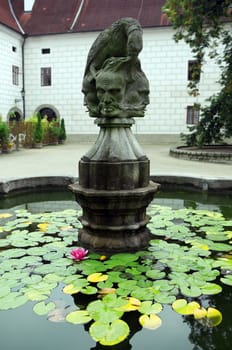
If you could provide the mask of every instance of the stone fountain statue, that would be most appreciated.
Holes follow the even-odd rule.
[[[101,251],[129,251],[138,250],[146,247],[149,239],[149,231],[146,226],[149,220],[146,214],[146,208],[153,198],[155,193],[158,189],[159,185],[149,181],[149,161],[131,131],[131,127],[134,123],[134,117],[144,117],[146,107],[149,103],[149,83],[142,69],[138,56],[142,48],[142,29],[137,20],[130,18],[122,18],[100,34],[93,44],[89,52],[83,82],[84,103],[88,110],[90,117],[96,117],[95,123],[101,128],[95,144],[82,158],[79,163],[79,182],[70,187],[75,194],[77,202],[81,205],[83,212],[81,222],[83,227],[79,232],[78,241],[86,247]]]

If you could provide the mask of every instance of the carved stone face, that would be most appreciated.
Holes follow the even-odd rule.
[[[146,106],[150,103],[149,98],[149,83],[145,75],[141,73],[137,77],[135,81],[129,84],[125,95],[124,104],[126,110],[128,110],[128,116],[140,117],[144,117]]]
[[[107,117],[117,117],[121,115],[121,105],[125,91],[125,81],[120,73],[116,73],[112,72],[103,71],[96,77],[96,85],[97,95],[99,102],[99,111],[102,116]]]

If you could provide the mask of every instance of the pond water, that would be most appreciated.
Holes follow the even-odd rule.
[[[164,305],[163,309],[160,314],[162,321],[162,326],[154,331],[142,328],[133,313],[127,313],[127,322],[130,326],[131,331],[127,339],[118,345],[110,346],[104,346],[97,343],[91,338],[86,325],[76,325],[65,322],[49,322],[46,316],[38,316],[32,310],[34,302],[30,301],[24,305],[13,310],[0,311],[0,322],[1,350],[39,350],[43,349],[56,350],[62,350],[69,348],[80,350],[99,350],[103,349],[138,350],[213,350],[231,350],[232,338],[231,305],[232,297],[232,288],[224,285],[223,292],[215,295],[204,295],[196,299],[202,304],[217,308],[223,314],[223,320],[219,326],[210,328],[201,323],[194,320],[192,316],[183,316],[173,311],[170,305]],[[0,213],[5,213],[17,209],[25,209],[33,213],[56,211],[67,209],[78,209],[77,205],[72,194],[68,192],[51,192],[46,192],[29,193],[5,198],[0,200]],[[189,208],[214,211],[222,213],[228,220],[232,220],[232,204],[231,195],[217,195],[202,193],[172,192],[159,192],[153,203],[163,206],[168,206],[174,209]],[[74,299],[71,295],[67,295],[62,292],[63,286],[61,282],[58,287],[52,291],[52,299],[61,304],[65,303],[72,309],[75,305],[80,305],[84,300]],[[188,298],[189,302],[195,298]]]

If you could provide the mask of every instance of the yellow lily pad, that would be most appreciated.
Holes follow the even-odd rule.
[[[162,321],[160,317],[155,314],[151,314],[149,315],[141,315],[139,318],[139,322],[142,326],[143,327],[149,329],[154,330],[158,328],[162,325]]]
[[[222,321],[222,315],[220,311],[215,308],[213,308],[209,307],[207,311],[207,315],[208,325],[211,327],[218,326]]]
[[[46,232],[47,229],[49,225],[49,223],[41,223],[36,226],[38,227],[40,231],[45,232]]]
[[[177,300],[173,302],[172,306],[173,310],[182,315],[190,315],[194,314],[194,310],[200,308],[200,304],[196,302],[194,302],[186,303],[188,302],[184,299],[177,299]]]
[[[68,285],[63,288],[63,292],[66,294],[73,295],[71,294],[75,294],[79,292],[80,292],[81,288],[81,287],[74,286],[73,284],[70,284]]]
[[[0,215],[0,219],[3,218],[8,218],[13,216],[13,214],[7,213],[1,213]]]
[[[114,294],[116,293],[116,289],[114,288],[104,288],[99,291],[100,296],[104,296],[108,294]]]
[[[206,317],[207,314],[207,310],[206,309],[202,307],[203,308],[195,309],[193,312],[194,318],[197,320],[199,320]]]
[[[101,256],[100,256],[99,260],[101,261],[105,261],[107,258],[107,256],[103,255]]]
[[[132,297],[130,297],[125,300],[128,300],[128,303],[120,307],[120,310],[122,310],[126,312],[133,311],[134,311],[138,310],[141,305],[141,301],[139,299]]]
[[[92,283],[96,283],[106,281],[108,279],[108,275],[107,275],[100,273],[94,273],[90,275],[87,278],[88,281]]]

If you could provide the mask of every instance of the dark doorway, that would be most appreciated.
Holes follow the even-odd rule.
[[[52,120],[56,120],[57,118],[56,113],[50,108],[47,107],[43,108],[39,110],[41,117],[42,118],[44,118],[46,116],[48,121],[51,122]]]

